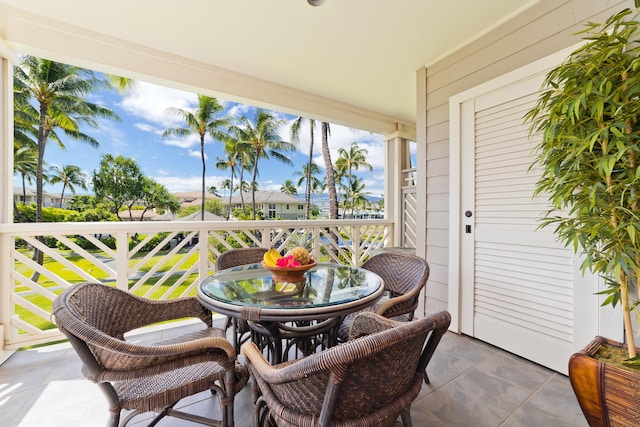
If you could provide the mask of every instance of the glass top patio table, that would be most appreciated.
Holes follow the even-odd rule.
[[[246,265],[219,271],[202,281],[197,290],[197,297],[204,306],[218,313],[255,322],[279,321],[318,320],[339,317],[360,310],[374,303],[382,296],[384,289],[382,279],[373,272],[360,268],[330,263],[319,263],[305,274],[305,281],[297,283],[274,282],[270,272],[258,264]]]

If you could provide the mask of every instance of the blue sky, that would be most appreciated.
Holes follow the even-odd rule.
[[[182,139],[161,137],[162,131],[185,124],[166,111],[168,107],[194,109],[197,103],[196,94],[143,82],[136,82],[132,90],[122,94],[115,92],[97,92],[92,101],[108,106],[120,116],[121,121],[102,121],[99,129],[85,129],[86,133],[96,138],[101,143],[98,149],[72,140],[65,140],[66,150],[61,150],[54,142],[48,142],[44,158],[48,165],[77,165],[90,176],[104,154],[122,155],[135,159],[145,175],[153,178],[167,187],[170,192],[199,190],[201,177],[200,145],[197,135]],[[365,181],[367,191],[375,197],[384,193],[384,165],[383,136],[332,124],[329,144],[333,162],[338,156],[338,149],[342,147],[348,148],[353,141],[368,150],[367,160],[373,167],[373,172],[361,171],[357,174]],[[308,126],[305,121],[297,151],[290,156],[295,166],[289,166],[274,160],[261,160],[259,166],[259,189],[269,191],[279,191],[282,184],[288,179],[297,182],[298,178],[294,175],[308,159],[309,137]],[[218,186],[221,181],[229,178],[228,172],[219,170],[214,167],[217,156],[224,157],[221,143],[209,139],[205,142],[207,186]],[[238,116],[246,113],[250,118],[253,107],[219,99],[228,114]],[[324,171],[319,130],[317,126],[314,148],[314,162]],[[289,141],[290,124],[294,117],[277,112],[288,122],[280,131],[283,139]],[[60,192],[61,186],[45,185],[45,191]],[[20,178],[14,175],[14,186],[21,187]],[[305,188],[299,188],[299,193],[303,193]],[[85,193],[80,189],[77,193]]]

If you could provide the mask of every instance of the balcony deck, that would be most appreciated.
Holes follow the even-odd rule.
[[[468,337],[447,333],[440,344],[428,369],[432,384],[424,385],[411,410],[414,426],[535,427],[545,426],[562,427],[587,426],[572,391],[567,377]],[[106,401],[96,385],[84,379],[80,372],[81,363],[67,342],[28,350],[18,351],[0,366],[0,425],[10,427],[104,426],[108,418]],[[238,427],[251,427],[251,395],[249,385],[237,396],[235,404],[235,422]],[[180,402],[181,406],[191,406],[188,410],[206,416],[217,416],[218,406],[206,392]],[[132,338],[139,342],[154,341],[179,332],[191,325],[148,330]],[[174,418],[165,418],[158,425],[162,427],[190,426],[195,424]],[[144,426],[149,415],[133,419],[131,426]]]

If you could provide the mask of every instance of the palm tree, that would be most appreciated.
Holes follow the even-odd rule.
[[[252,183],[248,181],[244,180],[243,180],[236,186],[236,190],[240,191],[242,193],[247,193],[251,191],[252,187]]]
[[[330,134],[330,127],[328,123],[322,122],[321,126],[322,146],[323,157],[327,176],[327,184],[329,196],[330,211],[329,214],[330,219],[338,219],[338,204],[334,174],[334,169],[332,164],[328,142],[328,138]]]
[[[299,176],[299,179],[296,185],[300,186],[306,181],[307,192],[305,196],[307,205],[307,210],[306,208],[307,215],[310,213],[311,195],[315,193],[317,189],[322,187],[322,182],[317,176],[321,174],[320,168],[317,164],[313,163],[303,164],[302,172],[298,171],[294,172],[294,176]],[[306,218],[307,219],[311,218],[308,215]]]
[[[353,169],[358,170],[362,168],[373,170],[372,166],[366,161],[367,150],[359,147],[357,142],[353,141],[348,150],[341,148],[337,151],[339,156],[336,162],[336,169],[339,173],[341,177],[340,181],[342,182],[342,177],[346,178],[346,183],[342,183],[345,190],[343,210],[343,214],[346,213],[347,206],[350,202],[353,210],[353,200],[348,201],[353,193],[353,188],[356,183],[354,180]]]
[[[35,153],[37,149],[38,128],[39,120],[39,112],[30,101],[30,93],[26,83],[16,78],[14,81],[14,149],[25,147],[30,147]],[[37,153],[34,157],[34,162],[37,158]]]
[[[255,125],[245,116],[240,117],[241,126],[231,126],[231,130],[240,142],[245,143],[251,146],[253,152],[252,159],[253,168],[252,187],[252,199],[253,219],[256,220],[255,186],[258,173],[258,163],[261,158],[269,159],[271,157],[291,166],[292,162],[283,152],[288,152],[296,150],[294,144],[282,140],[277,132],[278,128],[284,124],[284,120],[276,119],[274,115],[264,110],[258,110]]]
[[[354,176],[345,194],[345,203],[343,213],[343,218],[346,211],[348,205],[351,210],[352,218],[356,208],[360,206],[366,206],[367,201],[366,195],[369,195],[370,193],[364,191],[366,185],[361,180]]]
[[[38,122],[33,124],[33,128],[29,130],[25,120],[20,121],[25,135],[36,134],[33,129],[37,129],[36,207],[36,222],[42,222],[43,185],[44,169],[43,169],[46,144],[49,139],[55,140],[62,149],[64,145],[55,130],[59,128],[67,136],[95,147],[99,145],[96,139],[80,131],[80,125],[86,125],[98,128],[97,118],[119,119],[117,115],[109,109],[88,101],[89,95],[99,88],[114,88],[110,79],[85,69],[44,59],[26,56],[20,66],[14,67],[14,86],[19,94],[16,98],[16,110],[24,112],[24,99],[34,99],[38,114]],[[21,117],[26,117],[20,112]]]
[[[26,201],[26,182],[32,183],[36,176],[37,172],[37,154],[34,147],[22,147],[18,148],[14,143],[14,171],[20,174],[22,183],[23,203]]]
[[[224,191],[223,195],[226,196],[226,190],[231,190],[233,187],[233,185],[230,179],[225,179],[220,182],[219,181],[220,188]]]
[[[203,95],[198,95],[198,105],[195,111],[190,111],[177,108],[169,108],[168,110],[185,121],[186,127],[179,127],[168,129],[163,132],[163,137],[171,136],[184,137],[193,134],[198,134],[200,141],[200,147],[202,168],[201,209],[201,220],[204,220],[206,183],[205,185],[206,169],[206,161],[204,148],[205,138],[209,134],[214,140],[225,141],[228,135],[221,128],[226,127],[229,122],[229,118],[225,116],[219,117],[215,117],[224,109],[217,99]]]
[[[315,134],[315,120],[309,119],[310,138],[309,147],[309,155],[306,172],[306,181],[305,200],[306,204],[305,215],[306,220],[310,218],[311,193],[312,181],[312,175],[313,171],[312,167],[313,163],[313,154]],[[304,119],[303,117],[298,117],[293,122],[291,128],[291,139],[294,143],[299,141],[299,135],[301,126]]]
[[[367,150],[359,147],[357,142],[353,141],[348,150],[341,148],[337,151],[339,156],[336,162],[336,168],[339,170],[346,171],[346,176],[349,187],[351,183],[353,175],[353,170],[358,170],[362,168],[368,169],[369,171],[373,170],[372,166],[366,161]]]
[[[285,194],[292,196],[296,194],[297,194],[297,189],[294,183],[290,180],[286,180],[284,184],[281,186],[280,191]]]
[[[249,162],[250,158],[247,145],[240,142],[232,136],[228,134],[225,144],[224,151],[226,155],[226,158],[222,158],[218,156],[215,165],[219,170],[230,170],[231,177],[226,188],[230,189],[228,209],[227,212],[227,221],[230,217],[232,196],[235,190],[234,184],[234,180],[238,175],[239,170],[240,180],[242,181],[246,163]],[[242,192],[240,193],[242,207],[244,210],[244,201]]]
[[[75,195],[75,187],[77,186],[87,191],[87,186],[88,176],[82,171],[80,167],[73,165],[64,165],[60,168],[56,164],[49,169],[49,177],[48,181],[52,184],[62,183],[63,185],[61,193],[60,203],[59,207],[61,208],[65,190],[68,187],[71,192]]]

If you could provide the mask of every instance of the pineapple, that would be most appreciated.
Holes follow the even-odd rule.
[[[305,265],[310,263],[312,262],[311,257],[308,250],[307,249],[303,247],[298,246],[293,248],[289,251],[289,255],[293,255],[294,259],[299,262],[300,262],[301,265]]]

